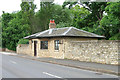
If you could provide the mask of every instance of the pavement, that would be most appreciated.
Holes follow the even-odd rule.
[[[7,54],[7,52],[3,52],[5,53],[2,53],[2,77],[5,78],[56,78],[64,80],[64,79],[67,80],[74,80],[70,78],[87,78],[90,79],[91,77],[91,80],[94,80],[94,78],[101,78],[103,79],[97,79],[100,80],[107,80],[105,79],[102,78],[110,78],[112,79],[106,79],[109,80],[113,80],[113,78],[118,78],[118,76],[111,74],[101,73],[94,71],[86,70],[72,67],[66,66],[55,64],[51,64],[50,62],[46,62],[46,61],[55,60],[56,62],[60,62],[66,64],[64,63],[68,64],[66,59],[66,62],[63,60],[48,58],[40,58],[32,57],[25,55],[18,55],[14,53],[10,54]],[[69,59],[68,61],[70,61]],[[77,79],[79,80],[81,79]],[[61,62],[62,61],[64,62]]]
[[[99,72],[106,73],[110,74],[119,75],[120,73],[119,74],[120,71],[117,70],[119,70],[118,67],[120,66],[115,65],[111,65],[96,63],[88,62],[84,62],[72,60],[64,59],[60,59],[50,58],[36,57],[23,54],[17,54],[19,55],[15,55],[17,56],[25,58],[39,61],[44,62],[55,64],[66,66],[77,68],[82,69],[94,71]]]

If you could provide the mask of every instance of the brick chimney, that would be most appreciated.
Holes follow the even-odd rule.
[[[49,26],[49,30],[51,28],[56,28],[56,25],[54,20],[50,20]]]

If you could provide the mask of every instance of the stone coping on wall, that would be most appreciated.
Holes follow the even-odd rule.
[[[120,40],[88,40],[86,41],[70,41],[73,42],[120,42]]]

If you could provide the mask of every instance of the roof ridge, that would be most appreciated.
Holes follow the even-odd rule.
[[[73,27],[69,27],[67,31],[62,34],[62,35],[66,35],[72,28]]]
[[[50,30],[44,30],[46,31],[39,32],[41,33],[35,36],[39,36],[44,33]]]
[[[53,30],[54,29],[49,29],[49,34],[51,34]]]
[[[23,38],[27,38],[35,35],[40,33],[42,32],[37,32],[39,33],[35,33],[31,35],[25,37]]]

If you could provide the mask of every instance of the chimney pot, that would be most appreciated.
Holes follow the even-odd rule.
[[[56,28],[56,25],[54,20],[50,20],[49,27],[50,28]]]
[[[54,23],[55,23],[54,19],[53,22]]]
[[[52,20],[50,20],[50,23],[52,23]]]

